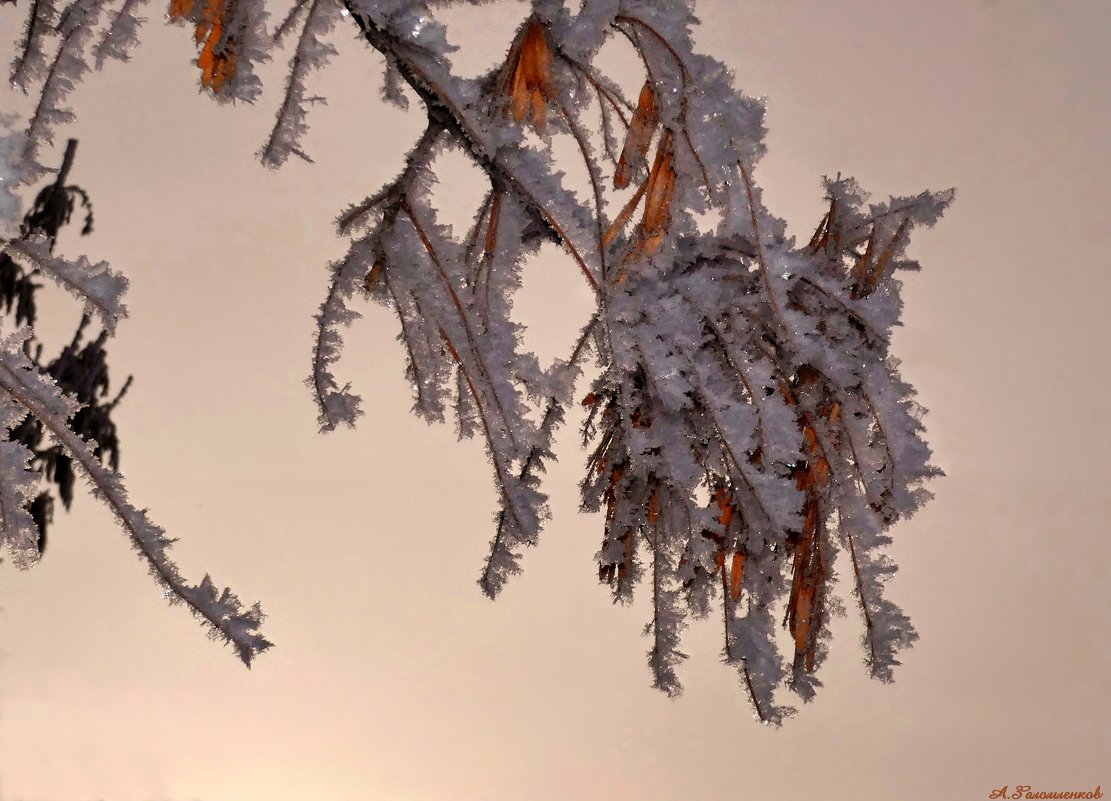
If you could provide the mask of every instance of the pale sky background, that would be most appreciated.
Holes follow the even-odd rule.
[[[378,102],[382,61],[342,30],[341,56],[315,84],[331,101],[313,110],[307,148],[317,161],[269,173],[255,159],[279,103],[283,62],[261,71],[269,89],[255,108],[219,106],[198,95],[189,32],[151,21],[132,62],[91,76],[74,96],[80,150],[73,176],[95,199],[96,235],[63,240],[63,251],[107,259],[131,278],[130,313],[109,350],[116,382],[133,372],[136,383],[117,415],[132,498],[180,540],[174,555],[191,578],[206,570],[269,613],[265,631],[278,645],[248,672],[179,608],[168,608],[105,509],[86,494],[56,520],[47,557],[30,573],[0,566],[0,800],[5,801],[548,801],[728,799],[955,801],[986,798],[993,788],[1026,784],[1045,790],[1111,789],[1108,673],[1111,663],[1108,318],[1111,109],[1111,4],[1103,2],[701,2],[700,48],[730,64],[744,92],[769,97],[769,154],[756,171],[770,209],[807,237],[822,212],[819,174],[846,172],[879,197],[957,186],[957,200],[944,220],[911,246],[926,270],[907,277],[907,310],[894,347],[930,412],[927,435],[948,477],[935,483],[936,500],[894,532],[901,573],[889,589],[922,634],[888,687],[866,678],[855,604],[836,624],[822,692],[779,731],[756,725],[733,671],[720,664],[717,631],[711,622],[687,632],[683,698],[673,702],[649,687],[645,603],[613,608],[593,566],[602,519],[577,513],[577,482],[584,463],[574,415],[557,441],[562,460],[548,475],[554,518],[499,602],[490,604],[474,585],[491,532],[495,497],[481,445],[413,418],[394,316],[374,305],[350,333],[340,374],[351,377],[368,413],[357,430],[319,436],[307,388],[312,318],[326,288],[326,264],[345,250],[330,224],[338,211],[393,177],[422,124],[420,108],[405,113]],[[572,267],[555,254],[530,265],[519,307],[531,342],[548,357],[568,351],[590,302]],[[525,6],[509,2],[447,13],[465,70],[477,72],[501,57]],[[67,338],[80,310],[63,297],[50,305],[46,333]],[[4,65],[27,0],[0,7]],[[474,176],[459,158],[444,175],[474,193]]]

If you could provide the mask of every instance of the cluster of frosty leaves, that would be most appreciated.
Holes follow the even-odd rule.
[[[418,415],[437,422],[452,417],[460,434],[485,440],[501,508],[480,586],[493,598],[519,569],[523,548],[536,543],[548,509],[540,482],[556,430],[582,390],[575,385],[590,363],[599,375],[582,401],[589,411],[583,441],[592,446],[582,487],[583,506],[605,516],[597,573],[622,603],[644,582],[652,596],[649,662],[658,688],[679,693],[680,638],[687,619],[721,609],[723,650],[762,721],[776,724],[792,711],[775,698],[784,683],[809,701],[827,648],[835,558],[850,577],[865,622],[864,647],[871,675],[889,681],[899,652],[917,637],[903,613],[882,594],[895,566],[883,555],[890,527],[929,497],[921,484],[933,474],[911,387],[902,381],[887,346],[900,312],[898,271],[917,266],[905,256],[912,230],[935,223],[952,193],[925,193],[872,205],[851,179],[826,180],[827,213],[805,246],[787,238],[785,224],[765,209],[752,172],[764,149],[763,104],[737,92],[727,68],[692,47],[693,5],[689,0],[534,0],[501,66],[470,80],[454,74],[448,32],[434,15],[451,0],[298,0],[270,37],[259,38],[265,12],[248,0],[170,0],[169,17],[196,23],[202,84],[220,99],[253,99],[259,92],[250,67],[287,42],[291,48],[288,76],[272,133],[259,152],[265,165],[279,167],[292,155],[309,160],[303,142],[312,105],[311,75],[332,57],[339,24],[385,58],[382,98],[405,109],[418,99],[428,124],[394,180],[339,215],[338,230],[353,237],[348,255],[330,267],[332,281],[319,311],[311,377],[322,430],[356,423],[363,402],[335,373],[356,297],[371,297],[396,313]],[[596,297],[596,312],[568,341],[570,356],[545,370],[525,348],[511,312],[524,261],[545,241],[557,242]],[[439,155],[450,147],[469,155],[490,183],[470,230],[460,237],[439,219],[433,193]],[[614,40],[632,48],[644,86],[634,99],[598,68],[600,50]],[[125,0],[101,35],[99,52],[123,57],[137,27],[136,0]],[[589,180],[576,187],[553,155],[569,142]],[[37,131],[48,131],[69,83],[58,81]],[[76,33],[63,37],[55,64],[82,45]],[[33,11],[26,42],[39,35]]]
[[[538,478],[588,357],[601,371],[583,402],[590,409],[584,440],[593,444],[582,486],[584,508],[605,513],[598,575],[625,602],[642,579],[651,586],[650,665],[658,688],[679,693],[680,636],[688,616],[704,616],[719,605],[725,661],[736,667],[759,720],[776,724],[792,711],[774,697],[784,683],[808,701],[819,685],[816,673],[826,655],[835,558],[842,553],[864,618],[866,660],[872,676],[890,681],[898,652],[917,638],[912,625],[882,592],[895,567],[883,553],[891,525],[929,497],[921,483],[933,475],[911,387],[901,380],[887,346],[900,312],[898,270],[917,267],[904,256],[912,229],[935,223],[952,193],[925,193],[872,205],[851,179],[825,181],[828,212],[809,244],[798,246],[762,204],[751,170],[763,151],[763,105],[736,92],[724,66],[693,51],[687,3],[587,0],[575,14],[558,2],[535,2],[502,67],[473,81],[454,76],[445,34],[424,3],[345,3],[345,9],[389,65],[388,87],[402,79],[424,103],[429,124],[397,180],[340,215],[341,231],[364,228],[344,260],[333,266],[333,285],[318,317],[320,328],[313,378],[325,430],[356,421],[361,401],[332,375],[341,344],[338,330],[356,316],[347,301],[365,291],[397,313],[418,415],[440,421],[452,405],[461,436],[482,432],[501,499],[497,530],[479,584],[493,597],[520,567],[521,548],[535,543],[547,509]],[[596,295],[597,309],[566,359],[545,373],[524,349],[509,314],[523,259],[548,238],[562,244]],[[439,224],[430,197],[437,153],[448,146],[468,152],[489,177],[489,193],[462,238]],[[612,35],[628,39],[645,67],[645,88],[635,105],[592,66],[599,47]],[[559,137],[571,137],[591,179],[586,200],[567,186],[551,152]],[[711,234],[700,232],[696,220],[710,213],[719,221]],[[608,181],[632,193],[611,195]]]

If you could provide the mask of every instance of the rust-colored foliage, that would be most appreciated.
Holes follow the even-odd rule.
[[[212,0],[206,6],[203,12],[203,21],[198,24],[196,32],[197,41],[203,43],[198,59],[198,66],[201,70],[201,83],[219,94],[225,83],[234,77],[236,66],[236,39],[230,35],[224,36],[226,5],[222,0]]]
[[[193,0],[171,0],[168,13],[171,20],[179,20],[188,19],[193,11],[194,5]]]
[[[235,36],[225,31],[229,4],[224,0],[208,0],[198,9],[193,0],[171,0],[168,13],[171,20],[195,20],[194,40],[200,47],[197,64],[201,72],[201,84],[219,95],[226,84],[234,78],[236,72],[237,52],[237,42]]]
[[[713,535],[708,532],[704,533],[720,545],[715,555],[716,573],[721,571],[722,587],[727,589],[731,600],[735,602],[741,597],[744,577],[744,569],[747,559],[747,555],[742,546],[733,551],[728,570],[726,570],[726,562],[729,554],[725,546],[730,531],[730,527],[737,513],[730,494],[722,485],[715,490],[713,502],[722,513],[716,518],[721,525],[725,535]]]
[[[837,200],[833,197],[828,211],[819,224],[807,246],[814,255],[821,251],[833,256],[848,252],[854,262],[849,272],[851,283],[850,297],[855,300],[866,297],[871,294],[894,265],[892,263],[896,253],[903,244],[911,223],[910,218],[904,218],[889,239],[881,246],[878,241],[881,236],[879,223],[873,220],[866,236],[846,237],[836,223],[838,216]],[[863,251],[852,250],[862,243],[864,247]]]
[[[616,189],[625,189],[630,183],[634,171],[647,165],[647,155],[652,139],[659,124],[659,109],[654,91],[650,81],[645,83],[641,91],[637,107],[628,131],[626,139],[614,177],[614,185]]]
[[[871,294],[884,276],[899,245],[909,225],[909,220],[904,220],[900,225],[874,264],[866,263],[862,266],[862,274],[858,283],[853,289],[852,298],[863,297]],[[873,228],[873,235],[869,242],[874,242],[875,232]]]
[[[554,96],[551,64],[552,58],[551,45],[547,28],[536,19],[530,19],[522,28],[510,51],[499,82],[501,94],[509,98],[507,110],[519,124],[529,119],[538,130],[544,130],[547,120],[548,106]]]
[[[670,223],[677,175],[674,164],[672,132],[668,131],[661,137],[652,169],[647,179],[603,237],[603,246],[608,245],[630,218],[641,198],[645,199],[641,221],[634,232],[631,245],[621,260],[622,269],[615,281],[620,286],[627,277],[626,268],[631,264],[656,253],[666,240]]]
[[[378,285],[381,280],[384,271],[385,263],[382,257],[376,259],[371,269],[367,274],[364,280],[364,285],[368,293],[373,291]]]
[[[828,249],[831,243],[834,251],[839,250],[841,234],[834,226],[834,222],[837,218],[837,199],[832,198],[829,209],[820,222],[808,245],[811,252],[816,254],[819,250]]]
[[[748,557],[744,551],[738,551],[733,554],[732,563],[730,569],[730,591],[732,600],[735,601],[739,600],[742,590],[745,563]]]
[[[734,509],[730,500],[729,495],[724,488],[718,488],[715,493],[715,501],[722,513],[718,518],[718,522],[722,524],[723,528],[727,531],[732,520]]]
[[[657,149],[656,160],[648,179],[644,214],[641,226],[641,234],[644,244],[644,255],[652,255],[663,244],[671,217],[671,209],[677,177],[673,162],[672,136],[669,131],[663,137]]]
[[[788,546],[793,554],[791,590],[786,613],[786,622],[795,644],[794,668],[814,672],[817,655],[818,636],[824,623],[824,596],[830,575],[824,540],[826,533],[825,521],[829,511],[830,466],[810,413],[802,411],[798,420],[804,438],[806,459],[795,468],[796,486],[804,495],[802,531],[788,540]],[[806,367],[799,370],[799,382],[805,386],[820,385],[820,374]],[[784,384],[780,389],[788,405],[798,408],[798,401],[790,388]],[[840,410],[839,403],[833,402],[829,407],[827,420],[835,422]]]

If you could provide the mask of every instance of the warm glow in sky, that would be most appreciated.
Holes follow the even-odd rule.
[[[393,177],[424,124],[419,106],[406,113],[380,103],[381,59],[342,30],[339,58],[313,83],[331,102],[312,110],[307,148],[316,160],[267,172],[254,157],[274,119],[285,63],[261,70],[267,91],[256,107],[219,106],[197,93],[190,32],[162,25],[157,3],[132,61],[90,76],[73,97],[80,147],[73,177],[95,201],[95,235],[63,238],[60,251],[106,259],[131,278],[128,318],[109,349],[116,382],[133,373],[136,382],[116,415],[132,498],[180,540],[174,554],[187,576],[204,573],[263,605],[273,649],[249,672],[178,609],[168,609],[106,510],[86,494],[56,520],[47,557],[27,574],[0,565],[0,801],[685,801],[689,799],[936,801],[983,799],[1002,785],[1111,792],[1109,545],[1111,513],[1107,364],[1111,186],[1106,149],[1111,139],[1111,5],[1101,2],[851,0],[841,3],[699,0],[699,48],[731,65],[741,90],[769,98],[767,156],[755,171],[769,209],[807,237],[823,212],[819,175],[849,173],[877,197],[957,186],[957,200],[937,228],[917,234],[910,252],[926,269],[906,276],[906,314],[893,348],[928,409],[927,436],[947,477],[933,484],[937,499],[894,531],[900,574],[889,590],[922,634],[890,686],[867,679],[856,605],[847,596],[817,699],[776,732],[756,725],[710,622],[688,630],[681,699],[655,693],[645,664],[647,596],[630,608],[612,607],[593,566],[602,520],[578,513],[579,417],[570,418],[557,441],[561,461],[547,476],[554,518],[499,602],[489,603],[474,584],[491,535],[495,496],[479,441],[456,443],[451,426],[431,428],[414,417],[393,315],[374,305],[351,331],[340,373],[352,379],[368,413],[357,429],[319,436],[308,389],[312,317],[326,289],[327,263],[345,251],[331,224],[338,211]],[[528,269],[519,312],[542,359],[564,354],[589,313],[589,297],[569,262],[551,248]],[[477,73],[500,59],[526,6],[507,2],[446,12],[463,69]],[[442,193],[460,223],[479,196],[477,174],[461,156],[450,156]],[[68,336],[81,310],[56,293],[43,314],[52,342]],[[28,0],[0,7],[0,61],[5,65]],[[0,107],[25,102],[2,88]]]

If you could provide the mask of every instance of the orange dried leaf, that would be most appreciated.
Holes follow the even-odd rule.
[[[215,49],[215,43],[219,38],[220,26],[213,26],[212,32],[198,59],[198,64],[202,72],[201,83],[219,94],[225,83],[233,78],[236,69],[235,39],[227,38],[223,52],[217,53]]]
[[[171,20],[178,19],[185,19],[191,15],[193,8],[193,0],[171,0],[168,13]]]
[[[196,39],[198,43],[203,42],[197,63],[201,71],[201,83],[218,94],[222,91],[224,84],[234,77],[236,69],[236,50],[237,44],[234,36],[223,37],[225,6],[222,0],[213,0],[203,9],[203,19],[196,27]]]
[[[378,258],[375,262],[372,268],[368,273],[365,279],[364,284],[368,292],[372,291],[378,283],[384,270],[384,260]]]
[[[639,168],[647,166],[646,157],[652,138],[659,123],[659,109],[651,82],[646,82],[641,91],[636,110],[628,131],[614,179],[615,189],[624,189],[629,185],[634,171]]]
[[[630,246],[621,259],[618,272],[613,281],[614,286],[621,286],[628,277],[628,266],[645,256],[650,256],[657,252],[665,240],[671,218],[671,209],[677,177],[673,163],[672,136],[667,132],[658,145],[655,163],[647,180],[622,213],[623,219],[630,215],[642,195],[646,197],[642,219],[637,228]],[[625,220],[620,218],[603,238],[603,244],[612,239],[624,224]]]
[[[663,243],[671,217],[671,204],[673,199],[677,176],[673,165],[672,136],[668,133],[661,141],[658,147],[656,160],[648,180],[647,191],[647,198],[641,227],[647,255],[655,253]]]
[[[717,551],[714,558],[718,570],[723,570],[725,563],[725,553],[724,549],[720,549],[722,550]]]
[[[222,23],[224,11],[224,0],[203,0],[204,4],[200,12],[200,19],[197,23],[194,35],[195,41],[199,46],[209,37],[214,27],[222,28]],[[193,0],[189,0],[191,7]],[[215,36],[219,38],[219,31]]]
[[[744,570],[747,557],[744,551],[739,551],[734,553],[730,571],[730,587],[731,597],[733,601],[737,601],[740,597],[742,590]]]
[[[813,604],[816,594],[816,586],[810,582],[804,582],[798,594],[795,606],[794,625],[793,630],[796,653],[801,654],[809,650],[810,645],[809,638],[812,620]]]
[[[717,518],[718,522],[722,524],[723,528],[728,529],[730,523],[733,515],[734,511],[729,494],[722,488],[718,488],[715,492],[715,501],[722,513]]]
[[[548,106],[554,95],[551,67],[551,46],[549,42],[547,29],[537,19],[530,19],[523,28],[509,55],[503,72],[502,92],[510,98],[509,109],[517,123],[522,123],[530,118],[537,130],[543,130],[546,125]]]
[[[498,193],[493,196],[490,208],[488,222],[486,228],[486,235],[483,254],[483,259],[487,261],[492,260],[496,251],[497,245],[498,228],[500,217],[500,213],[502,198],[502,194]]]
[[[864,277],[864,293],[868,294],[877,286],[909,226],[910,221],[908,217],[902,221],[892,238],[872,268],[869,274]]]
[[[620,539],[623,547],[622,552],[622,559],[617,566],[617,580],[622,581],[626,580],[631,569],[635,552],[635,541],[630,531],[626,531]]]

